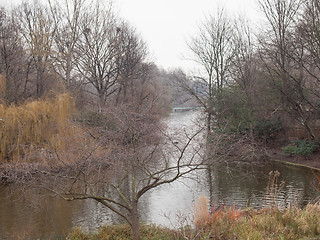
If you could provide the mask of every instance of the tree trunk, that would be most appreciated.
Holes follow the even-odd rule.
[[[41,60],[38,59],[37,63],[36,82],[36,96],[37,98],[41,98],[43,96],[44,92],[44,82],[43,84],[44,78],[43,74],[44,72],[44,68],[42,63]]]
[[[132,206],[131,215],[132,223],[131,227],[133,240],[141,240],[140,233],[139,217],[138,212],[138,201],[133,201]]]
[[[207,178],[208,182],[207,183],[209,186],[209,193],[210,195],[209,200],[211,205],[209,206],[213,206],[214,201],[213,197],[214,195],[213,184],[212,169],[212,165],[208,165],[206,169],[207,171]]]
[[[65,79],[66,81],[67,89],[70,89],[71,87],[71,54],[70,49],[67,56],[66,67],[66,79]]]
[[[104,109],[105,103],[105,96],[102,90],[100,91],[98,91],[99,100],[98,105],[98,112],[100,112],[101,114],[103,107]]]
[[[319,143],[319,139],[318,138],[312,129],[307,121],[304,122],[305,127],[310,135],[312,139],[313,140],[317,142],[318,143]]]
[[[211,135],[211,124],[212,116],[211,109],[209,109],[207,115],[207,141],[208,141]]]

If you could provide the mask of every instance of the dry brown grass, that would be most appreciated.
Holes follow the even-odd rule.
[[[206,196],[200,196],[198,200],[197,199],[194,205],[194,223],[197,228],[206,224],[210,221],[211,217],[211,216],[208,210],[208,200]]]

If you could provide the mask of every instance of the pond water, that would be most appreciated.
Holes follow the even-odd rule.
[[[233,205],[237,207],[252,207],[257,208],[272,204],[275,200],[280,207],[290,204],[304,205],[319,198],[319,194],[311,186],[312,173],[305,169],[287,166],[276,163],[270,163],[250,166],[220,164],[212,165],[209,170],[200,170],[192,175],[194,179],[185,179],[168,185],[164,185],[146,194],[142,198],[139,206],[142,222],[153,223],[170,227],[178,227],[182,224],[192,223],[192,211],[194,203],[201,195],[206,196],[214,206],[227,205]],[[0,239],[54,239],[60,236],[65,236],[74,226],[80,226],[85,230],[92,230],[102,225],[123,222],[121,218],[115,215],[95,202],[90,200],[73,202],[68,202],[48,196],[42,197],[36,192],[26,192],[12,191],[13,186],[0,186]],[[193,126],[197,120],[198,112],[190,111],[191,112],[174,113],[166,120],[171,127],[189,128]],[[280,172],[279,182],[284,181],[283,185],[273,197],[269,197],[267,189],[269,173],[276,170]]]

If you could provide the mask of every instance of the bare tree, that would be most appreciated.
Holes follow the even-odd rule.
[[[118,47],[119,49],[118,39],[120,35],[120,30],[117,25],[117,20],[112,11],[112,5],[104,6],[97,2],[97,3],[91,6],[92,11],[87,12],[81,22],[81,37],[78,42],[76,48],[76,56],[75,60],[77,64],[77,69],[83,77],[85,82],[94,89],[91,93],[97,96],[99,100],[99,104],[100,108],[104,106],[108,97],[117,91],[116,85],[120,74],[120,70],[118,65],[119,59],[119,54]]]
[[[305,1],[303,15],[300,21],[297,26],[298,30],[297,32],[299,36],[301,41],[303,41],[304,45],[304,49],[306,57],[303,62],[305,65],[305,69],[310,75],[314,79],[319,83],[319,78],[316,73],[320,68],[319,64],[320,64],[319,48],[320,46],[320,29],[319,31],[320,17],[319,18],[320,11],[319,2],[314,0]]]
[[[239,106],[235,103],[238,101],[245,105],[245,111],[247,115],[249,126],[250,136],[253,137],[254,119],[254,113],[258,109],[257,104],[258,92],[257,70],[258,66],[257,61],[256,47],[255,43],[254,32],[250,25],[249,21],[243,18],[238,18],[235,24],[233,39],[234,49],[234,56],[232,59],[232,63],[229,69],[230,74],[231,78],[234,83],[235,89],[239,89],[240,93],[236,96],[232,96],[235,102],[233,105]],[[230,105],[226,106],[224,105],[225,108],[233,108]],[[238,126],[242,124],[240,119],[236,119],[239,121]],[[238,111],[243,111],[243,109],[238,109]],[[224,116],[225,120],[228,117]],[[234,91],[231,93],[235,93]]]
[[[77,90],[82,81],[79,79],[78,74],[76,70],[75,53],[76,48],[77,44],[81,37],[83,33],[81,30],[81,24],[86,11],[86,6],[90,4],[85,0],[66,0],[62,1],[52,0],[48,0],[50,7],[50,13],[52,17],[55,28],[56,29],[53,36],[52,36],[54,40],[53,45],[54,50],[51,56],[53,59],[53,63],[55,71],[58,74],[65,84],[68,90],[70,89],[73,91]]]
[[[295,46],[295,50],[291,56],[295,61],[297,66],[299,67],[300,75],[304,80],[304,88],[308,94],[309,104],[310,112],[317,112],[317,102],[320,96],[320,93],[318,87],[320,83],[319,73],[320,69],[320,57],[319,53],[320,43],[320,35],[319,28],[320,20],[319,16],[320,10],[318,1],[309,0],[304,2],[304,9],[296,27],[293,42]]]
[[[35,96],[38,98],[43,97],[46,91],[52,83],[50,83],[50,76],[51,66],[50,57],[52,50],[53,40],[53,36],[55,31],[55,27],[52,23],[48,9],[43,5],[35,1],[33,4],[24,3],[17,8],[16,11],[20,21],[20,32],[24,38],[25,48],[32,59],[32,62],[35,69],[36,74],[35,79]]]
[[[224,10],[219,9],[216,15],[211,15],[207,18],[205,23],[199,28],[199,35],[191,40],[188,45],[194,57],[193,60],[198,63],[202,70],[202,74],[199,76],[194,76],[195,80],[200,81],[205,88],[205,92],[201,95],[206,97],[197,97],[203,107],[204,107],[207,114],[207,121],[208,133],[211,133],[211,127],[214,110],[213,103],[218,100],[217,95],[227,83],[229,79],[228,69],[232,62],[232,58],[234,57],[234,49],[232,40],[233,34],[233,25],[231,20],[227,16]]]
[[[122,24],[118,26],[117,31],[119,31],[117,42],[118,46],[117,49],[119,58],[118,62],[118,66],[120,73],[118,80],[118,87],[116,101],[118,104],[120,101],[124,102],[128,102],[128,94],[134,94],[135,90],[135,80],[142,79],[146,79],[145,75],[149,73],[146,72],[146,66],[145,62],[148,52],[146,43],[142,41],[141,37],[136,33],[136,30],[130,27],[128,23],[123,22]]]
[[[287,112],[291,118],[297,120],[300,124],[306,128],[312,138],[318,140],[311,126],[311,121],[312,111],[309,111],[312,106],[308,96],[308,91],[305,91],[306,87],[306,79],[303,72],[303,59],[305,54],[304,45],[295,40],[296,28],[298,21],[298,17],[304,1],[300,0],[262,0],[260,5],[270,25],[270,30],[266,33],[268,36],[261,39],[260,44],[261,48],[260,52],[260,56],[274,89],[278,92],[281,97],[279,106]]]
[[[140,106],[122,105],[107,112],[105,116],[112,119],[112,126],[106,129],[102,136],[100,129],[91,130],[91,134],[96,140],[94,145],[88,152],[88,135],[85,142],[69,139],[77,149],[70,149],[66,152],[58,152],[56,158],[51,158],[45,163],[35,163],[12,165],[2,165],[0,178],[23,183],[24,186],[43,188],[68,201],[90,199],[97,201],[126,220],[132,229],[133,239],[140,239],[138,202],[145,193],[161,185],[171,183],[202,167],[203,160],[201,149],[201,129],[181,130],[179,135],[173,128],[169,131],[165,130],[160,126],[156,115],[152,112],[152,108],[146,109],[146,106]],[[78,155],[77,159],[70,157],[72,152]]]
[[[31,61],[25,52],[24,47],[21,43],[21,39],[19,31],[19,26],[17,20],[13,14],[10,15],[8,12],[3,9],[0,9],[0,72],[3,76],[4,92],[2,99],[8,104],[13,103],[17,103],[22,100],[30,96],[29,88],[30,83]]]

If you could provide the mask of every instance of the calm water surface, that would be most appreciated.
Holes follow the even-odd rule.
[[[252,166],[213,165],[210,170],[202,170],[192,175],[197,180],[184,179],[169,185],[164,185],[148,193],[142,197],[140,204],[141,220],[147,223],[153,223],[171,227],[178,227],[183,217],[191,220],[193,203],[202,195],[207,196],[214,206],[225,205],[234,205],[238,207],[253,207],[258,208],[270,204],[275,199],[270,199],[267,194],[267,186],[270,171],[276,170],[280,172],[279,182],[283,180],[284,184],[276,197],[279,205],[298,204],[302,206],[309,202],[319,198],[319,194],[313,189],[309,182],[312,177],[311,173],[304,169],[269,163]],[[59,236],[65,236],[72,227],[79,226],[86,230],[92,230],[102,225],[123,222],[121,218],[117,217],[109,211],[93,201],[66,202],[49,196],[42,197],[36,192],[27,192],[23,194],[14,190],[14,186],[0,186],[0,239],[53,239]],[[166,120],[171,128],[191,128],[197,123],[198,112],[186,112],[182,113],[174,113]]]

